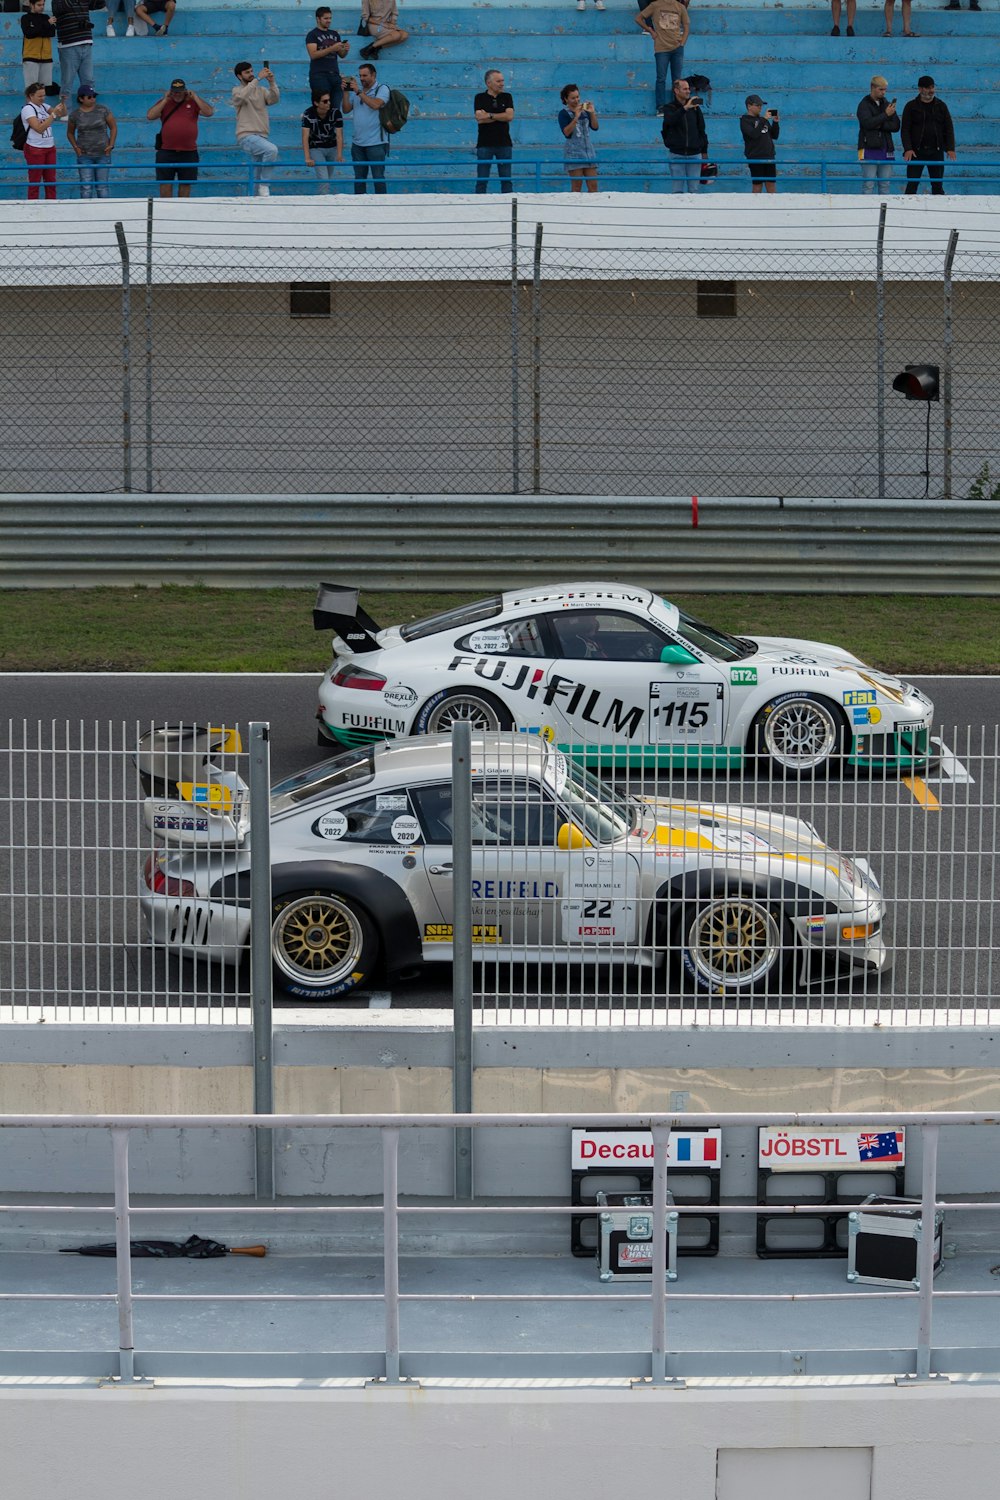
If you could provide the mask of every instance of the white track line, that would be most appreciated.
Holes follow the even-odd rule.
[[[941,783],[948,781],[959,783],[974,784],[974,779],[966,767],[940,738],[932,736],[931,743],[940,748],[940,758],[937,775],[923,777],[925,783]]]

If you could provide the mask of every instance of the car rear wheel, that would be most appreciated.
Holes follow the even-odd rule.
[[[475,732],[492,732],[512,729],[513,717],[504,705],[490,694],[467,689],[454,689],[440,692],[427,701],[417,717],[415,728],[418,733],[448,733],[456,722],[467,721]]]
[[[765,992],[776,987],[791,964],[793,940],[790,927],[777,906],[747,892],[733,891],[685,903],[678,919],[678,933],[684,967],[689,977],[700,987],[718,994],[742,995]]]
[[[272,907],[271,948],[275,984],[287,993],[306,1000],[322,1000],[345,996],[364,984],[374,968],[378,953],[378,938],[371,920],[359,906],[331,892],[316,891],[309,893],[291,893],[275,898]]]
[[[766,756],[777,771],[784,775],[805,776],[827,774],[834,764],[842,767],[849,745],[849,732],[838,706],[816,695],[802,693],[785,695],[765,706],[755,720],[751,738],[751,747],[755,754]]]

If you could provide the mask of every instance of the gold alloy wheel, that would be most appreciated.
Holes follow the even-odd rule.
[[[688,928],[686,948],[698,977],[714,989],[740,990],[759,985],[780,967],[782,958],[781,926],[779,920],[767,906],[749,896],[734,895],[718,898],[699,910]]]
[[[348,904],[331,893],[298,897],[281,911],[272,926],[271,950],[275,965],[286,978],[304,986],[325,987],[349,976],[359,967],[364,945],[364,934],[357,916]]]

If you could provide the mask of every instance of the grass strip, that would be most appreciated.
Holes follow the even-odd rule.
[[[329,633],[315,633],[311,623],[315,589],[219,589],[173,586],[160,588],[0,591],[0,669],[9,672],[49,671],[116,672],[272,672],[321,670],[329,660]],[[698,617],[736,633],[773,635],[834,643],[853,652],[872,666],[906,674],[1000,672],[1000,598],[856,595],[725,594],[679,595],[673,601]],[[365,592],[362,604],[380,625],[397,625],[482,596],[474,593]]]

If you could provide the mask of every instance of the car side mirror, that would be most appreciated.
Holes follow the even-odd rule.
[[[560,825],[557,836],[557,846],[562,851],[592,847],[591,843],[581,828],[573,823],[567,822]]]
[[[662,664],[669,664],[679,666],[696,665],[700,664],[698,658],[679,643],[669,643],[663,647],[659,659]]]

